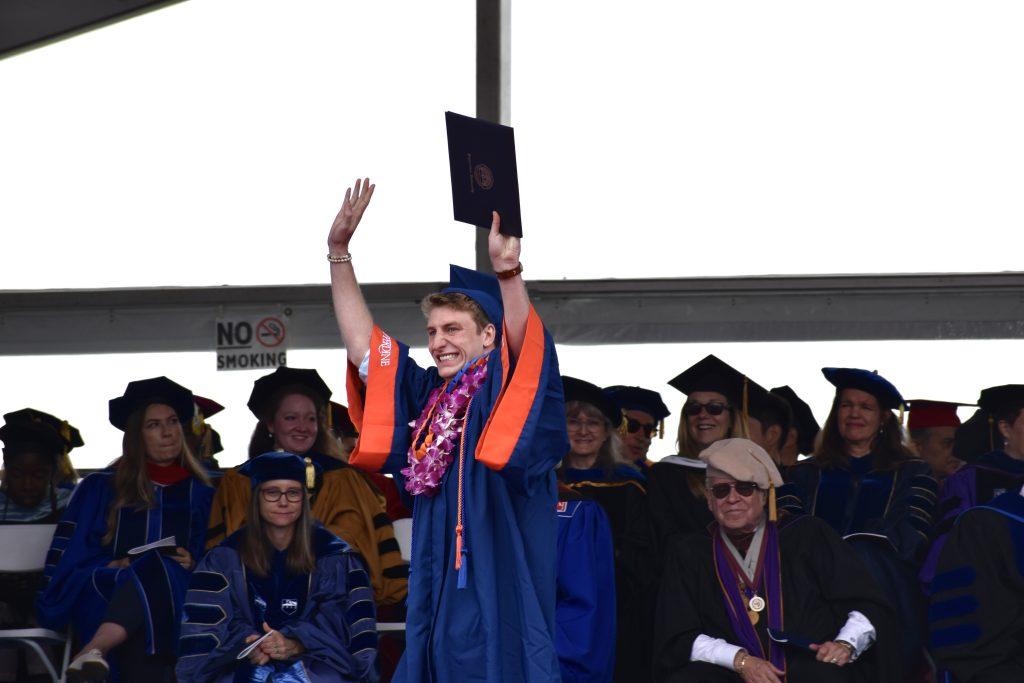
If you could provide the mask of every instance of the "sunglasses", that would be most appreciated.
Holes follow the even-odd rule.
[[[710,416],[717,416],[730,409],[728,404],[718,401],[714,401],[704,404],[696,402],[687,402],[682,409],[685,416],[691,417],[699,415],[702,411],[706,411]]]
[[[626,428],[629,433],[635,433],[641,429],[649,439],[657,429],[657,424],[645,424],[631,418],[626,418]]]
[[[741,496],[745,498],[752,496],[757,489],[756,483],[751,482],[736,482],[732,483],[721,483],[710,486],[709,489],[715,498],[721,500],[727,498],[730,494],[731,490],[734,489]]]

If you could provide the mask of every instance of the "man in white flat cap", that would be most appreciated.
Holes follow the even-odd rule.
[[[892,610],[856,555],[826,523],[812,516],[783,514],[778,520],[775,505],[775,489],[784,484],[775,463],[764,449],[748,439],[733,438],[717,441],[699,454],[707,466],[705,494],[713,519],[708,535],[694,534],[674,541],[667,553],[655,620],[655,680],[663,681],[786,683],[846,681],[896,681],[900,680]]]

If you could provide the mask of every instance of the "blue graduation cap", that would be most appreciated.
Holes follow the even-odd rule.
[[[618,405],[623,410],[635,410],[647,413],[656,421],[661,421],[669,416],[670,412],[658,392],[635,386],[616,385],[607,387],[604,390]]]
[[[441,293],[461,293],[471,298],[481,307],[489,321],[494,324],[499,335],[502,329],[503,313],[500,288],[496,277],[452,264],[450,264],[450,284]]]
[[[890,410],[898,408],[902,410],[905,405],[905,401],[894,385],[876,372],[854,368],[837,368],[827,367],[821,370],[826,379],[839,390],[848,388],[857,389],[868,393],[875,397],[882,408]]]
[[[253,491],[262,483],[274,480],[292,480],[304,485],[310,490],[314,487],[316,475],[321,468],[309,458],[304,458],[289,452],[273,451],[255,457],[249,460],[239,468],[239,472],[249,478]]]

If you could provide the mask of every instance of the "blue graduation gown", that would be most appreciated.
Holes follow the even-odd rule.
[[[244,529],[233,534],[208,553],[193,573],[185,602],[177,674],[178,680],[193,683],[223,683],[271,680],[282,683],[324,683],[338,681],[376,681],[376,624],[372,588],[363,564],[356,551],[317,522],[311,543],[317,560],[313,573],[305,575],[289,575],[284,565],[285,553],[275,553],[270,575],[261,579],[245,569],[237,549]],[[300,641],[306,651],[296,660],[254,667],[246,660],[237,660],[248,636],[264,634],[263,621],[283,635]]]
[[[119,569],[106,567],[112,560],[126,557],[129,549],[175,535],[177,546],[186,547],[196,562],[202,557],[213,489],[191,477],[172,485],[154,484],[156,503],[153,509],[124,508],[119,512],[115,537],[111,544],[103,544],[102,539],[107,530],[107,513],[115,498],[113,483],[115,470],[109,469],[88,476],[79,483],[56,529],[47,558],[43,587],[37,602],[40,625],[53,629],[63,629],[70,619],[81,642],[88,642],[104,618],[107,606],[116,589],[125,582],[131,582],[138,591],[141,603],[148,612],[145,620],[148,654],[175,656],[181,610],[189,574],[179,563],[155,551],[150,551],[133,560],[129,568]]]
[[[558,519],[556,633],[555,641],[563,683],[609,683],[614,672],[616,620],[616,602],[614,560],[611,531],[606,515],[598,503],[570,492],[558,503],[556,514]]]
[[[435,496],[415,496],[405,653],[394,677],[395,681],[557,681],[561,677],[554,643],[555,619],[556,495],[554,467],[568,449],[562,387],[554,345],[532,307],[522,350],[513,363],[504,344],[489,354],[486,379],[472,401],[462,435],[464,536],[462,571],[455,571],[455,528],[459,504],[458,485],[459,453],[455,455]],[[348,381],[350,414],[361,433],[349,463],[367,470],[394,472],[405,466],[412,436],[409,425],[421,412],[431,391],[441,383],[436,368],[422,369],[408,356],[408,348],[376,327],[371,338],[368,380],[364,386],[350,363]]]
[[[994,498],[989,504],[975,507],[961,514],[951,531],[939,559],[938,570],[932,583],[931,603],[928,611],[930,649],[940,667],[951,672],[959,683],[1024,680],[1024,576],[1024,497],[1015,489]]]

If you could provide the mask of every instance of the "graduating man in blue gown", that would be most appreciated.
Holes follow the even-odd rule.
[[[436,367],[422,369],[409,357],[408,348],[374,325],[356,280],[348,245],[375,188],[364,180],[348,191],[328,238],[334,308],[349,359],[349,410],[361,435],[349,463],[370,471],[400,472],[415,502],[405,655],[394,678],[399,681],[560,681],[554,638],[555,626],[556,491],[554,467],[568,449],[562,388],[554,345],[529,301],[521,276],[519,238],[499,234],[499,216],[494,213],[488,248],[497,279],[452,266],[452,286],[424,300],[428,347]]]

